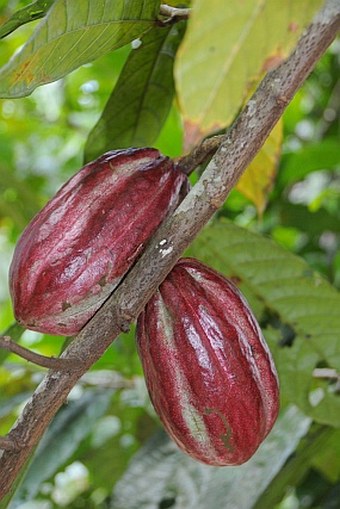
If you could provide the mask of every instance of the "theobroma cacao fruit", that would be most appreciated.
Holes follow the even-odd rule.
[[[180,260],[148,303],[138,319],[137,328],[137,344],[150,397],[155,409],[169,434],[183,451],[200,461],[210,465],[221,466],[242,464],[252,456],[271,429],[277,417],[279,406],[279,394],[277,374],[269,351],[257,322],[246,301],[232,282],[194,259],[186,258]]]
[[[15,317],[19,323],[30,329],[54,334],[71,335],[77,333],[92,316],[116,286],[138,256],[148,240],[166,216],[177,204],[182,187],[186,185],[187,177],[176,169],[171,159],[160,154],[158,150],[150,148],[111,151],[84,167],[68,181],[27,226],[16,246],[10,269],[10,287]]]

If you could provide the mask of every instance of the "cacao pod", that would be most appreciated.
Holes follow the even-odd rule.
[[[279,394],[277,374],[269,351],[257,322],[245,299],[231,281],[194,259],[183,258],[177,264],[148,303],[137,321],[137,344],[150,397],[156,411],[169,434],[183,451],[203,463],[218,466],[242,464],[252,456],[271,429],[277,417],[279,406]]]
[[[24,231],[16,246],[10,268],[10,288],[15,317],[19,323],[32,330],[63,335],[72,335],[78,332],[107,298],[141,252],[150,237],[169,212],[176,206],[182,186],[187,182],[187,177],[176,169],[171,159],[160,154],[158,150],[150,148],[110,151],[84,167],[69,180],[34,218]]]

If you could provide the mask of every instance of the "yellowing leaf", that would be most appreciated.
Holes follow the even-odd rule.
[[[260,216],[263,214],[266,206],[268,193],[272,190],[276,173],[277,162],[279,158],[282,141],[282,122],[280,121],[273,130],[260,151],[249,166],[237,184],[236,189],[242,193],[246,197],[254,203]]]
[[[196,0],[192,2],[193,8],[184,42],[179,51],[175,69],[179,99],[183,114],[185,125],[189,127],[186,136],[186,149],[196,144],[201,138],[230,124],[246,97],[265,71],[281,62],[293,48],[303,29],[310,21],[318,6],[322,5],[322,0],[227,0]]]

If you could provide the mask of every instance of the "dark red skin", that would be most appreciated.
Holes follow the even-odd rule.
[[[137,343],[151,400],[168,433],[183,451],[201,462],[215,466],[238,465],[247,461],[254,453],[272,428],[279,410],[279,388],[277,374],[269,351],[257,322],[245,299],[231,281],[194,259],[183,258],[176,265],[138,318],[137,329]]]
[[[172,161],[152,148],[110,151],[87,165],[71,178],[34,218],[24,231],[16,246],[10,269],[10,288],[15,316],[18,322],[26,327],[37,331],[63,335],[75,335],[94,314],[131,266],[143,249],[147,241],[177,202],[179,193],[186,177],[175,169]]]

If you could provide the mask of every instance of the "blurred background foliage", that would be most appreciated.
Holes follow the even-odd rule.
[[[309,415],[284,413],[282,418],[295,423],[294,440],[290,434],[291,447],[283,447],[277,467],[271,476],[262,473],[263,489],[252,494],[253,499],[245,505],[232,505],[232,494],[220,490],[220,506],[208,496],[219,474],[213,475],[179,453],[159,431],[160,427],[147,395],[132,331],[116,340],[106,353],[73,390],[68,403],[58,414],[37,452],[11,506],[24,509],[85,508],[147,508],[190,507],[199,484],[208,487],[205,503],[215,507],[295,509],[299,508],[336,509],[340,496],[340,466],[339,431],[321,423],[312,423]],[[234,189],[216,219],[228,219],[252,232],[272,238],[279,246],[300,257],[336,288],[340,289],[340,176],[339,172],[340,96],[340,46],[337,40],[320,61],[283,116],[279,148],[261,208],[242,188]],[[36,89],[30,96],[19,99],[0,99],[0,331],[5,332],[14,323],[7,283],[7,273],[15,243],[23,228],[63,182],[82,166],[87,138],[100,116],[131,50],[131,46],[127,45],[77,69],[63,79]],[[24,403],[43,377],[43,370],[14,356],[0,352],[0,434],[5,434],[19,415]],[[182,154],[183,130],[178,105],[175,100],[154,145],[169,156],[176,157]],[[46,355],[59,355],[63,339],[13,327],[9,332],[25,346]],[[28,39],[38,21],[23,26],[1,41],[0,66]],[[0,22],[30,2],[0,0]],[[184,478],[174,480],[173,464],[179,465]],[[127,490],[135,481],[139,491],[137,499]],[[275,349],[278,336],[268,334],[270,345]],[[284,395],[283,409],[289,413],[289,395]],[[239,484],[241,474],[234,472],[229,477]],[[163,490],[151,491],[156,478]],[[260,316],[263,311],[260,302],[253,302]],[[146,471],[155,468],[158,474],[149,478]],[[257,468],[252,463],[253,470],[239,470],[252,476]],[[262,326],[268,326],[268,317],[262,314]],[[270,449],[262,464],[272,459]],[[291,330],[286,323],[286,341]],[[334,393],[340,390],[333,384]],[[288,355],[284,362],[292,362]]]

